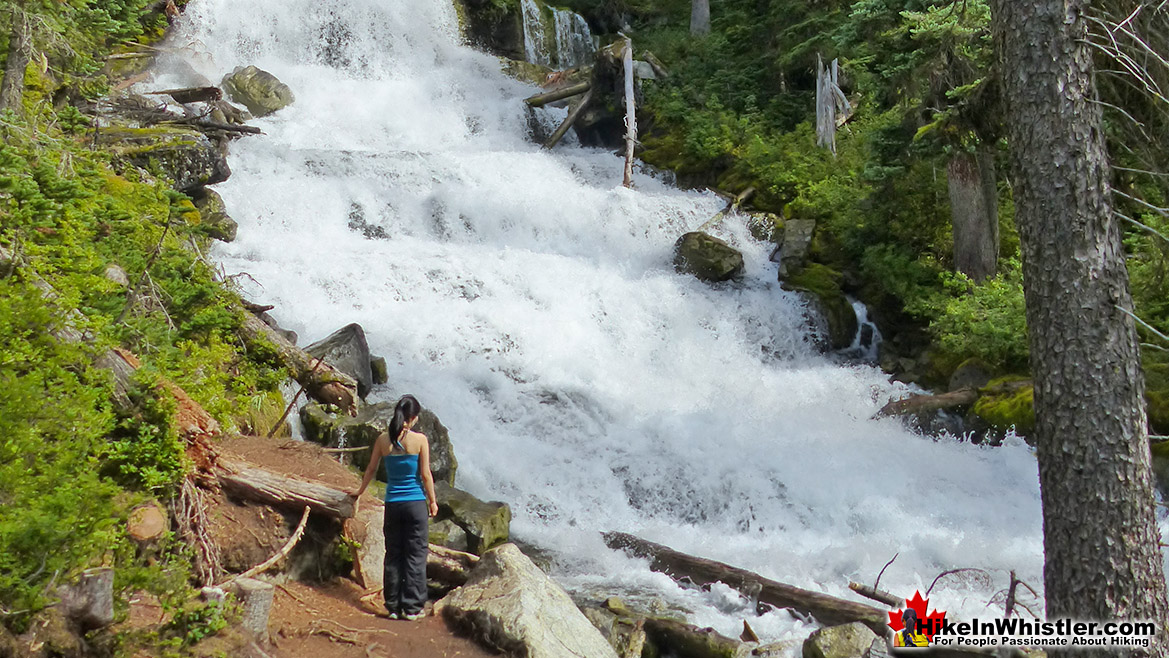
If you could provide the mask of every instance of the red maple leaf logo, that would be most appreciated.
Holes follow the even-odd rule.
[[[914,610],[920,623],[919,625],[920,631],[928,640],[932,641],[935,632],[941,629],[945,619],[946,612],[935,610],[926,614],[929,600],[922,597],[920,591],[916,591],[913,599],[906,599],[906,607]],[[888,626],[895,632],[901,631],[905,627],[902,618],[904,609],[897,610],[888,612],[889,620]]]

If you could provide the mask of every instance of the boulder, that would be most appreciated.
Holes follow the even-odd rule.
[[[300,414],[306,438],[327,447],[359,447],[372,445],[378,435],[385,431],[392,416],[395,403],[383,402],[363,406],[355,417],[331,413],[323,406],[314,402],[301,407]],[[431,471],[436,482],[454,483],[458,465],[449,436],[449,432],[434,413],[424,408],[414,429],[427,435],[430,447]],[[349,453],[353,465],[363,470],[368,463],[369,451]]]
[[[235,239],[239,225],[227,213],[226,206],[221,196],[216,192],[207,188],[200,188],[190,193],[195,206],[200,212],[200,226],[209,237],[225,242],[230,242]]]
[[[783,222],[782,242],[778,254],[778,260],[781,277],[797,271],[804,267],[806,263],[816,225],[815,220],[801,220],[793,219]]]
[[[784,289],[805,293],[810,297],[810,307],[824,323],[826,338],[826,346],[832,349],[844,349],[851,345],[858,328],[856,313],[841,286],[844,277],[838,272],[818,263],[811,263],[796,274],[781,275],[780,280]]]
[[[434,544],[461,551],[470,551],[470,542],[467,532],[450,518],[437,521],[432,521],[429,525],[429,543]]]
[[[340,371],[353,377],[357,382],[359,395],[364,398],[371,391],[373,384],[370,352],[363,328],[358,323],[352,323],[336,331],[327,337],[306,347],[305,351],[312,356],[320,358]]]
[[[129,279],[124,269],[115,264],[110,264],[104,269],[103,277],[112,282],[120,288],[127,288],[129,285]]]
[[[162,536],[169,526],[165,512],[157,503],[151,502],[139,506],[131,511],[127,524],[128,533],[132,539],[138,542],[149,542],[157,539]]]
[[[148,128],[112,127],[101,130],[97,140],[115,155],[115,163],[123,170],[129,167],[140,169],[149,175],[167,179],[175,190],[185,192],[227,180],[231,173],[223,152],[202,133],[191,129],[169,126],[155,126]]]
[[[988,430],[1001,434],[1013,428],[1018,435],[1027,436],[1033,434],[1035,427],[1035,416],[1033,402],[1033,385],[1030,379],[1019,377],[1004,377],[992,381],[980,391],[981,396],[968,413],[968,420],[975,431]]]
[[[674,265],[677,271],[692,274],[705,281],[712,282],[724,281],[740,276],[745,268],[742,254],[724,241],[702,232],[691,232],[683,235],[675,245]]]
[[[747,227],[753,237],[762,242],[769,242],[781,247],[785,241],[786,225],[784,220],[777,214],[766,212],[753,212],[748,214],[747,221]]]
[[[113,599],[114,571],[110,566],[85,570],[75,582],[62,587],[58,593],[61,600],[60,609],[80,628],[86,631],[106,627],[114,621],[114,603]]]
[[[861,658],[870,647],[874,641],[878,639],[877,635],[863,623],[856,622],[848,624],[828,627],[817,630],[804,642],[802,658]]]
[[[514,544],[504,544],[486,552],[465,586],[455,590],[437,604],[436,609],[449,621],[470,631],[480,640],[501,651],[531,658],[618,658],[614,649],[576,606],[565,591],[540,570]]]
[[[373,385],[385,385],[388,381],[388,370],[387,363],[384,357],[379,356],[375,356],[370,359],[370,363]]]
[[[650,617],[646,619],[644,625],[647,641],[659,650],[660,655],[668,655],[680,658],[738,658],[745,653],[743,643],[720,634],[711,628],[702,628],[675,619]]]
[[[254,66],[238,67],[223,78],[221,85],[232,101],[242,104],[256,117],[269,115],[293,103],[294,97],[291,89],[271,74]]]
[[[522,10],[519,2],[498,3],[480,0],[461,0],[456,6],[466,37],[472,44],[497,56],[522,61],[526,59]]]
[[[444,482],[436,482],[436,492],[439,508],[438,521],[449,520],[465,532],[467,540],[467,551],[481,555],[486,551],[508,540],[511,515],[509,506],[501,502],[485,502],[468,493],[455,488]]]
[[[519,81],[538,86],[542,86],[552,73],[552,69],[546,66],[525,61],[500,57],[501,69],[503,73]]]
[[[966,360],[956,368],[949,380],[949,390],[954,391],[967,388],[972,389],[979,389],[987,386],[993,377],[993,368],[977,357]]]

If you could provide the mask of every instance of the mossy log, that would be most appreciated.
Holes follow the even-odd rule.
[[[250,342],[265,341],[276,350],[281,360],[290,370],[295,380],[302,385],[310,396],[323,403],[333,404],[355,414],[358,396],[357,383],[353,378],[339,371],[327,363],[316,359],[303,350],[294,345],[278,332],[252,313],[245,313],[241,330],[245,339]]]
[[[875,414],[876,418],[891,416],[900,416],[940,410],[947,410],[962,407],[967,407],[975,403],[979,398],[979,393],[973,389],[968,388],[937,395],[912,395],[899,400],[891,400]]]
[[[220,485],[227,492],[248,500],[256,501],[282,508],[300,510],[309,507],[313,512],[341,520],[353,517],[355,498],[346,492],[318,483],[276,474],[243,461],[220,460],[216,475]]]
[[[610,532],[603,535],[609,548],[621,549],[638,556],[649,558],[651,569],[668,575],[677,580],[687,579],[699,585],[721,582],[763,603],[782,608],[790,608],[812,616],[818,621],[827,625],[845,624],[859,621],[880,634],[885,632],[888,618],[885,612],[875,607],[800,588],[765,578],[755,573],[719,562],[682,553],[663,545],[648,541],[626,533]]]

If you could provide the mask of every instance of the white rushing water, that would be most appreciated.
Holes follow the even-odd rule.
[[[744,250],[748,267],[743,283],[709,286],[671,269],[672,245],[679,235],[704,223],[723,203],[712,195],[678,191],[640,174],[634,191],[620,187],[622,160],[608,152],[570,147],[549,154],[527,141],[521,99],[535,90],[500,75],[497,60],[460,45],[454,11],[442,2],[267,0],[194,0],[175,40],[189,62],[214,82],[237,65],[255,64],[281,78],[296,92],[296,104],[256,123],[267,134],[232,142],[232,179],[218,187],[240,225],[238,241],[216,248],[215,258],[259,302],[276,304],[275,316],[309,343],[352,321],[364,325],[373,351],[388,357],[391,385],[375,391],[375,400],[413,392],[447,424],[461,465],[458,486],[512,506],[514,535],[555,553],[554,576],[576,592],[644,594],[690,609],[696,622],[737,637],[749,606],[723,588],[707,593],[683,590],[639,561],[604,548],[599,531],[622,530],[802,586],[846,596],[849,579],[871,583],[893,554],[900,554],[881,579],[882,588],[909,595],[947,568],[986,568],[994,582],[946,581],[931,598],[940,607],[973,617],[1005,583],[1007,568],[1041,586],[1040,506],[1034,457],[1020,442],[996,449],[912,435],[895,420],[869,419],[899,389],[875,368],[841,366],[816,353],[807,336],[800,298],[779,288],[767,251],[734,222],[724,222],[719,234]],[[766,638],[803,637],[810,629],[780,610],[750,622]]]

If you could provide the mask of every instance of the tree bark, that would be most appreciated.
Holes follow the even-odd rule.
[[[977,154],[961,152],[951,158],[948,165],[948,183],[952,217],[953,249],[955,269],[975,281],[982,281],[993,276],[996,272],[999,246],[997,199],[993,154],[987,147],[982,147]]]
[[[1132,306],[1119,229],[1113,218],[1100,106],[1095,100],[1091,52],[1087,35],[1088,0],[993,0],[993,29],[1005,94],[1016,210],[1024,267],[1024,288],[1030,337],[1039,471],[1044,518],[1046,611],[1049,618],[1149,620],[1158,623],[1160,634],[1147,654],[1166,656],[1165,631],[1167,604],[1144,413],[1144,384],[1134,323],[1126,313]],[[1105,650],[1074,652],[1078,656],[1110,654]],[[1070,655],[1072,651],[1050,651],[1053,656]]]
[[[21,114],[25,73],[31,55],[29,47],[29,30],[27,20],[23,11],[13,6],[12,11],[12,31],[9,42],[9,47],[3,79],[0,83],[0,111],[10,109]]]
[[[872,606],[802,589],[765,578],[752,572],[722,563],[682,553],[665,546],[621,532],[608,532],[603,537],[610,548],[620,548],[638,556],[650,558],[652,570],[667,574],[676,579],[687,579],[699,585],[721,582],[760,602],[782,608],[791,608],[812,616],[825,625],[843,624],[860,621],[879,634],[884,634],[887,629],[888,616],[881,610]]]
[[[354,498],[347,493],[322,484],[279,475],[244,462],[221,459],[216,475],[223,489],[239,497],[280,507],[301,510],[308,506],[312,512],[343,520],[354,516]]]
[[[709,0],[692,0],[692,9],[690,25],[690,32],[692,36],[704,36],[709,34],[711,28],[710,21],[710,13]]]

